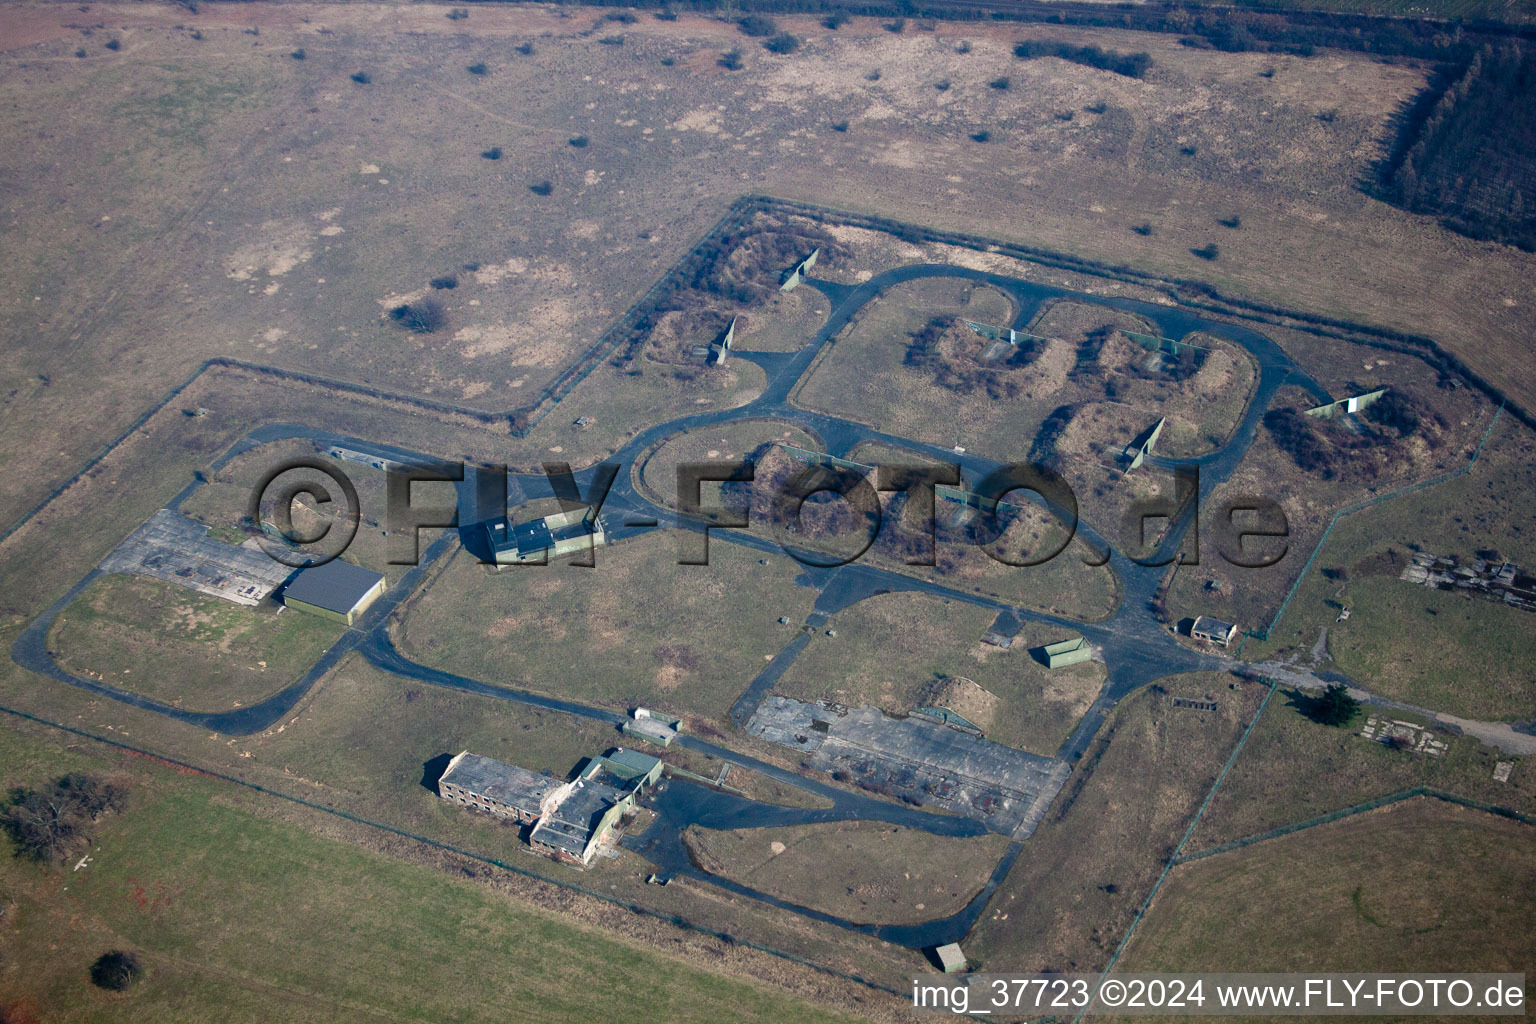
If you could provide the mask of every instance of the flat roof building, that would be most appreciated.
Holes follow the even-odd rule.
[[[439,795],[444,799],[506,818],[513,818],[530,825],[548,811],[570,785],[558,779],[465,751],[453,757],[438,783]]]
[[[385,590],[385,578],[380,574],[337,558],[323,564],[300,570],[283,590],[282,598],[285,606],[351,625]]]
[[[481,523],[496,564],[536,563],[569,554],[573,554],[604,543],[605,537],[601,520],[590,505],[514,525],[504,517]]]
[[[581,777],[571,787],[570,791],[541,818],[529,836],[529,842],[534,849],[566,862],[585,866],[591,862],[603,839],[624,813],[634,807],[634,792],[626,792],[601,782]]]
[[[1216,645],[1225,648],[1235,639],[1238,633],[1237,625],[1207,616],[1198,616],[1191,627],[1191,636],[1196,640]]]

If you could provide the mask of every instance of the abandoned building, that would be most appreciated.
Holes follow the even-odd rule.
[[[513,525],[504,516],[480,524],[497,565],[540,563],[556,558],[585,551],[605,543],[604,525],[593,506],[584,506],[520,524]]]
[[[1536,579],[1520,572],[1516,563],[1477,559],[1468,565],[1462,565],[1453,557],[1414,553],[1411,564],[1399,575],[1402,580],[1441,590],[1459,590],[1528,611],[1536,611]]]
[[[545,775],[465,751],[453,757],[438,784],[439,794],[444,799],[505,818],[514,818],[524,824],[532,824],[548,811],[570,784]]]
[[[658,758],[619,748],[589,759],[573,781],[564,781],[465,751],[453,758],[437,785],[442,799],[534,827],[527,836],[531,849],[563,862],[583,867],[589,865],[604,843],[614,838],[621,819],[635,809],[640,794],[660,778],[664,765]]]
[[[1190,634],[1195,640],[1224,648],[1228,647],[1238,634],[1239,630],[1237,625],[1207,616],[1199,616],[1194,620]]]
[[[352,625],[385,590],[385,579],[383,575],[337,558],[323,564],[300,570],[282,591],[282,599],[285,605],[296,610]]]

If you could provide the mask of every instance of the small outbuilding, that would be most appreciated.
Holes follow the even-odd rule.
[[[1092,649],[1082,636],[1046,645],[1041,648],[1041,653],[1048,668],[1053,669],[1090,660],[1092,655]]]
[[[944,974],[964,972],[968,965],[959,943],[951,943],[935,947],[934,954],[939,961]]]
[[[1191,627],[1191,637],[1198,641],[1212,644],[1224,648],[1228,647],[1237,636],[1239,631],[1237,625],[1207,616],[1198,616]]]
[[[285,586],[281,597],[285,606],[343,623],[350,627],[385,590],[385,578],[380,574],[337,558],[322,564],[300,570]]]

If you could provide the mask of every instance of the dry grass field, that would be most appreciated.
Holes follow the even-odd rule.
[[[0,506],[11,520],[207,356],[229,354],[499,409],[519,404],[595,337],[743,191],[760,191],[1051,246],[1179,276],[1199,276],[1257,298],[1427,333],[1447,343],[1496,381],[1528,399],[1524,323],[1534,256],[1472,242],[1370,200],[1352,188],[1387,134],[1386,118],[1424,82],[1423,69],[1329,52],[1310,58],[1185,50],[1172,36],[972,23],[893,35],[862,19],[832,34],[808,19],[784,20],[808,44],[788,58],[746,47],[742,72],[727,72],[715,59],[743,38],[729,25],[698,17],[626,26],[622,47],[597,44],[594,11],[480,6],[467,21],[448,21],[437,6],[255,4],[205,9],[97,3],[90,12],[39,4],[9,9],[0,124],[15,153],[0,268],[17,285],[0,314],[7,335],[31,340],[4,350],[5,460],[17,469],[0,488]],[[1020,37],[1060,38],[1152,53],[1155,68],[1139,81],[1048,59],[1017,63],[1008,49]],[[426,337],[401,331],[384,312],[448,276],[448,328]],[[1215,239],[1224,255],[1211,265],[1188,252]],[[1009,91],[986,87],[1000,73],[1013,77]],[[1103,103],[1105,113],[1055,116]],[[1215,224],[1240,213],[1239,231]]]
[[[25,0],[0,11],[0,131],[11,157],[0,182],[0,452],[0,527],[17,520],[210,357],[238,358],[495,412],[528,405],[746,193],[761,193],[1072,252],[1172,277],[1202,278],[1232,294],[1433,336],[1525,405],[1536,404],[1528,339],[1536,256],[1469,240],[1354,189],[1430,69],[1325,50],[1312,58],[1190,50],[1172,36],[981,22],[891,33],[861,18],[832,33],[810,17],[781,19],[806,44],[792,56],[769,55],[725,22],[697,15],[604,28],[598,9],[477,4],[463,21],[435,3],[53,4]],[[122,936],[160,950],[148,1020],[208,1014],[261,1020],[273,991],[295,992],[293,1018],[333,1016],[309,970],[336,950],[250,966],[276,944],[263,914],[281,888],[304,910],[282,933],[371,935],[414,955],[472,930],[496,957],[519,957],[500,900],[400,861],[469,874],[461,863],[306,812],[242,805],[183,779],[121,833],[108,882],[168,871],[199,880],[161,920],[132,915],[120,893],[72,893],[65,938]],[[645,702],[723,726],[730,703],[811,608],[794,563],[716,543],[703,576],[679,571],[673,538],[658,535],[598,551],[599,574],[566,566],[492,573],[461,552],[411,608],[397,639],[413,657],[475,677],[618,707]],[[744,359],[698,374],[649,352],[627,364],[605,361],[523,439],[502,421],[417,409],[239,369],[205,373],[0,548],[0,646],[232,442],[264,422],[304,423],[453,458],[592,463],[655,421],[750,402],[765,378]],[[618,737],[604,728],[508,704],[402,684],[351,657],[265,735],[224,737],[0,666],[0,702],[496,857],[512,857],[516,835],[443,806],[421,783],[427,760],[465,747],[557,773]],[[1008,970],[1098,965],[1113,946],[1257,701],[1257,687],[1194,676],[1125,699],[971,937],[966,952]],[[1201,828],[1213,843],[1422,781],[1529,808],[1529,770],[1498,790],[1485,748],[1459,741],[1442,762],[1419,762],[1273,706]],[[1334,507],[1447,466],[1479,437],[1493,409],[1467,391],[1438,392],[1411,360],[1277,329],[1274,336],[1332,388],[1381,380],[1444,398],[1452,440],[1396,473],[1370,482],[1302,480],[1265,435],[1230,488],[1282,489],[1297,551],[1309,550]],[[65,648],[66,662],[95,672],[201,674],[216,704],[265,691],[324,637],[270,637],[230,624],[225,676],[207,672],[171,627],[122,611],[162,595],[125,594],[100,607],[99,649]],[[921,674],[965,677],[998,698],[994,735],[1032,749],[1058,743],[1103,671],[1096,663],[1047,675],[1020,650],[975,655],[982,617],[952,605],[924,617],[954,625]],[[645,886],[646,865],[629,852],[595,874],[621,897],[900,987],[914,956],[695,886]],[[1346,568],[1428,535],[1527,557],[1530,435],[1518,429],[1497,483],[1473,473],[1452,508],[1428,490],[1403,507],[1432,516],[1424,529],[1396,520],[1315,567]],[[760,977],[749,953],[645,923],[644,947],[601,946],[629,974],[706,993],[673,1017],[806,1017],[760,993],[681,970],[676,955]],[[828,277],[850,285],[903,262],[952,262],[1106,294],[1152,296],[1147,288],[841,227]],[[1096,617],[1115,605],[1108,571],[1036,578],[976,557],[948,574],[974,591]],[[794,351],[828,314],[825,297],[805,288],[744,310],[738,347]],[[1019,38],[1056,39],[1153,54],[1145,80],[1010,53]],[[1211,601],[1202,574],[1180,573],[1170,607],[1265,621],[1290,581],[1277,569],[1272,589]],[[873,622],[885,598],[842,614],[871,620],[815,642],[792,671],[858,672],[877,652],[834,648],[856,633],[899,633],[900,618]],[[1192,425],[1168,435],[1178,452],[1204,451],[1235,416],[1245,367],[1237,360]],[[1274,648],[1311,648],[1336,583],[1308,580]],[[529,926],[569,954],[551,967],[579,994],[593,937],[543,916]],[[255,455],[218,476],[187,510],[227,529]],[[532,882],[512,905],[539,900],[628,937],[643,926]],[[20,878],[12,866],[5,886],[30,908],[14,934],[47,943],[32,913],[62,882]],[[428,892],[464,926],[360,914]],[[389,310],[430,296],[442,302],[448,323],[430,334],[406,331]],[[1343,655],[1384,673],[1405,659],[1368,633]],[[878,703],[928,697],[911,671],[860,690]],[[1067,439],[1089,452],[1121,432],[1109,409]],[[1490,689],[1462,694],[1467,710],[1515,714],[1528,707]],[[1398,693],[1427,700],[1454,681],[1407,673]],[[803,796],[757,777],[742,784],[762,800],[798,804]],[[946,423],[875,418],[947,445]],[[1171,709],[1169,692],[1221,699],[1214,714]],[[130,686],[205,709],[170,678]],[[223,946],[210,960],[199,949],[213,914]],[[751,439],[725,431],[702,451],[745,448]],[[383,540],[373,528],[356,557],[376,565]],[[334,902],[357,878],[372,879],[354,907]],[[1034,430],[1020,418],[1006,438],[1027,448]],[[349,944],[340,959],[368,962],[377,952]],[[740,47],[742,71],[721,67],[720,53]],[[846,990],[820,974],[796,989]],[[85,1018],[101,1007],[66,1001],[65,1014]],[[253,876],[266,887],[209,888]],[[1189,251],[1219,241],[1214,263]]]
[[[344,627],[315,616],[277,609],[270,603],[254,608],[234,604],[148,577],[111,575],[96,580],[61,614],[49,636],[49,647],[66,670],[193,711],[218,711],[256,703],[296,681],[340,636]]]
[[[1264,688],[1247,682],[1231,690],[1232,676],[1207,673],[1166,678],[1122,701],[1107,722],[996,894],[966,944],[967,953],[987,970],[1088,972],[1102,968],[1200,805],[1216,775],[1261,700]],[[1213,712],[1174,707],[1172,697],[1214,698],[1220,707]]]
[[[796,583],[801,567],[787,557],[774,557],[761,564],[757,552],[727,543],[711,543],[709,566],[678,566],[677,537],[654,534],[596,550],[596,568],[586,569],[557,562],[548,566],[513,566],[497,571],[461,551],[414,603],[399,632],[403,649],[423,663],[497,684],[523,687],[556,696],[626,710],[636,704],[729,723],[728,709],[783,641],[778,616],[804,621],[816,592]]]
[[[919,594],[897,593],[873,597],[833,616],[828,623],[838,636],[817,635],[775,684],[775,691],[806,700],[831,699],[848,706],[873,705],[898,714],[935,704],[952,710],[983,730],[989,739],[1047,756],[1055,753],[1099,691],[1105,676],[1104,664],[1090,661],[1051,671],[1035,660],[1029,648],[1069,637],[1065,631],[1028,623],[1007,651],[980,642],[996,615],[990,610]]]
[[[1125,972],[1268,971],[1520,971],[1536,952],[1536,905],[1524,895],[1536,870],[1536,835],[1529,826],[1424,798],[1180,866],[1170,875],[1119,964]],[[1251,907],[1255,913],[1232,913],[1235,906]]]
[[[948,838],[874,822],[851,822],[725,831],[690,828],[684,838],[701,867],[784,900],[861,923],[917,923],[957,913],[983,886],[1009,843],[1006,837],[991,834],[965,838]]]

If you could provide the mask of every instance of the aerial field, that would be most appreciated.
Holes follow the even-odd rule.
[[[648,1006],[630,1015],[637,1020],[785,1019],[829,1021],[851,1019],[756,982],[702,968],[700,958],[653,950],[478,883],[344,841],[261,811],[226,783],[102,755],[99,746],[64,754],[7,731],[4,740],[7,785],[38,785],[66,769],[108,774],[131,791],[127,810],[102,824],[92,864],[81,872],[4,857],[0,872],[9,899],[4,929],[3,1006],[7,1014],[38,1021],[216,1019],[227,1021],[330,1021],[382,1014],[410,1020],[504,1020],[510,1004],[524,1020],[560,1021],[579,1014],[593,988],[628,975]],[[88,984],[88,965],[105,950],[125,947],[136,951],[148,975],[126,998]],[[523,963],[528,972],[462,971],[464,956]]]
[[[148,577],[108,575],[94,581],[57,620],[48,641],[60,664],[71,671],[191,711],[216,711],[256,703],[296,681],[342,633],[343,625],[315,616],[274,608],[270,601],[260,608],[238,605]]]
[[[777,692],[804,700],[833,700],[851,707],[870,704],[898,714],[935,704],[952,710],[983,730],[988,739],[1045,756],[1053,755],[1097,694],[1106,674],[1102,663],[1089,661],[1051,671],[1038,662],[1028,648],[1068,637],[1066,630],[1028,623],[1007,650],[979,642],[997,615],[992,610],[913,593],[895,593],[870,598],[828,619],[838,636],[813,635],[811,642],[774,685]]]
[[[1522,971],[1536,951],[1536,906],[1520,896],[1536,869],[1536,837],[1529,826],[1423,798],[1180,866],[1169,876],[1120,963],[1126,972],[1480,971]],[[1262,909],[1261,916],[1231,913],[1236,905]]]
[[[22,138],[4,268],[18,284],[3,317],[38,343],[8,352],[6,458],[27,472],[0,486],[8,521],[30,505],[40,480],[57,483],[209,355],[235,356],[500,410],[523,405],[676,260],[741,191],[768,186],[779,195],[1035,243],[1216,284],[1263,299],[1431,334],[1522,397],[1521,328],[1533,256],[1484,246],[1362,197],[1353,185],[1377,154],[1391,115],[1424,83],[1423,69],[1325,51],[1312,58],[1187,50],[1170,36],[1038,26],[957,24],[893,35],[862,19],[831,33],[809,18],[784,20],[807,44],[786,58],[746,46],[740,73],[716,62],[743,39],[731,25],[696,16],[624,26],[623,45],[600,45],[596,11],[483,6],[461,22],[434,8],[251,4],[192,13],[181,7],[94,5],[90,20],[60,8],[25,7],[0,87],[8,135]],[[1008,52],[1017,38],[1057,38],[1152,54],[1154,69],[1140,81],[1049,59],[1019,62]],[[387,310],[435,291],[447,309],[447,327],[421,336],[390,322]],[[1211,265],[1188,251],[1218,240],[1223,257]],[[381,133],[374,125],[412,123],[408,135]],[[555,433],[536,445],[582,450]],[[1424,289],[1423,280],[1458,280],[1456,289]],[[67,109],[72,131],[51,131]],[[1215,221],[1239,212],[1239,230]]]
[[[967,838],[946,838],[874,822],[857,822],[725,831],[691,828],[685,838],[694,857],[706,869],[788,901],[861,923],[921,922],[959,912],[985,883],[1009,843],[1006,837],[991,834]]]
[[[679,566],[677,537],[655,534],[596,550],[597,568],[514,566],[498,572],[461,551],[414,604],[399,631],[402,649],[424,663],[475,678],[625,710],[635,704],[728,722],[728,708],[784,640],[780,615],[800,623],[808,613],[816,592],[795,582],[802,568],[788,557],[776,556],[761,565],[759,553],[726,543],[711,543],[709,566]]]

